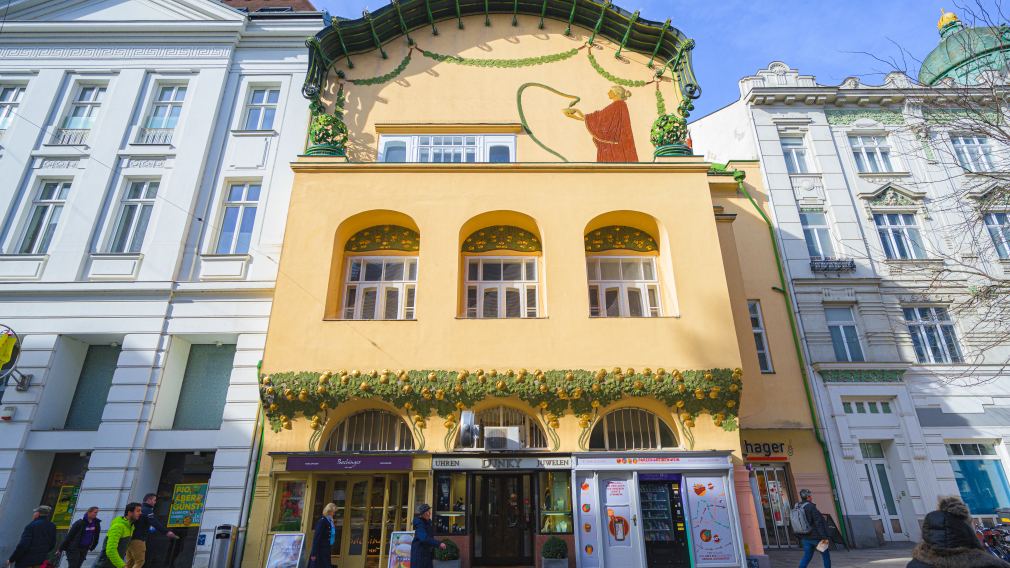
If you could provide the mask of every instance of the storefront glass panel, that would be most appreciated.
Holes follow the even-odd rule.
[[[956,482],[961,496],[973,514],[978,515],[993,515],[997,508],[1010,507],[1010,491],[1005,473],[999,460],[992,459],[986,460],[954,459],[950,462],[953,468]]]
[[[203,508],[201,503],[198,510],[190,510],[180,501],[179,506],[174,506],[172,498],[185,492],[190,496],[201,493],[206,496],[206,486],[212,474],[215,452],[172,452],[166,454],[158,487],[155,514],[172,531],[180,538],[170,539],[159,533],[152,534],[148,540],[145,568],[190,568],[193,564],[202,520]]]
[[[543,496],[540,506],[540,534],[571,534],[573,527],[571,499],[571,471],[547,471],[538,473],[539,481],[539,489]]]

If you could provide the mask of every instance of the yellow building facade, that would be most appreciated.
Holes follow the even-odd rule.
[[[755,162],[716,169],[688,151],[652,127],[681,124],[671,112],[695,97],[687,39],[672,27],[588,1],[549,0],[532,7],[510,1],[470,3],[402,1],[355,22],[336,22],[309,44],[315,56],[305,94],[316,100],[312,149],[292,163],[295,178],[261,378],[266,427],[242,565],[275,565],[285,546],[308,546],[284,535],[308,534],[328,502],[337,505],[332,563],[338,567],[389,566],[396,531],[409,531],[413,509],[422,502],[433,506],[435,533],[459,547],[461,566],[541,566],[544,550],[563,542],[570,566],[746,566],[746,555],[759,555],[789,519],[781,510],[801,484],[814,490],[823,509],[832,497],[814,430],[767,227],[755,207],[766,205]]]

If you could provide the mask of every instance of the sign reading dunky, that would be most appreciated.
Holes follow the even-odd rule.
[[[437,470],[492,470],[496,471],[521,470],[568,469],[572,468],[572,460],[570,456],[543,457],[453,457],[434,457],[432,461],[432,469]]]
[[[171,507],[169,512],[168,527],[172,528],[196,526],[201,525],[207,491],[208,483],[197,483],[195,484],[176,484],[174,487]]]

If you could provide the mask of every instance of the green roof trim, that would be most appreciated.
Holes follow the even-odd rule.
[[[394,0],[389,4],[356,20],[334,18],[331,24],[306,41],[309,52],[309,67],[302,94],[311,100],[319,95],[331,65],[342,58],[347,58],[349,68],[351,55],[374,51],[393,39],[404,36],[411,45],[417,40],[409,34],[430,26],[433,34],[438,35],[436,23],[447,20],[457,20],[461,26],[464,16],[483,15],[488,23],[489,14],[526,15],[554,20],[594,31],[592,36],[603,36],[627,50],[665,61],[666,65],[657,65],[659,74],[669,68],[680,77],[680,88],[685,97],[695,99],[702,94],[691,65],[691,50],[695,44],[680,31],[666,23],[650,21],[613,5],[610,1],[584,0]]]

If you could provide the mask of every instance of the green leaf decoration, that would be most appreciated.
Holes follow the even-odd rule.
[[[411,60],[411,55],[412,51],[409,51],[399,65],[390,72],[380,76],[364,79],[348,79],[349,82],[355,85],[363,86],[383,84],[391,81],[404,72]]]
[[[588,52],[590,63],[597,72],[611,83],[627,87],[643,87],[651,83],[653,81],[645,81],[625,79],[615,76],[604,69],[599,63],[594,56],[591,49]]]

